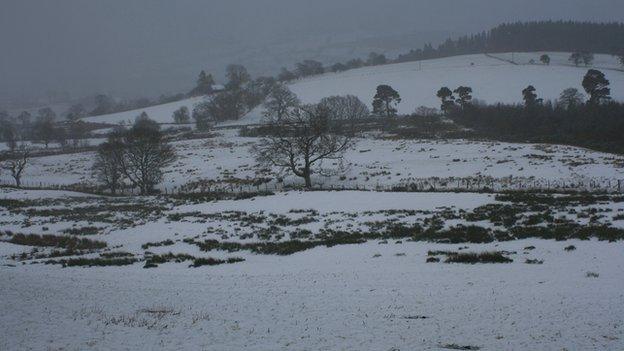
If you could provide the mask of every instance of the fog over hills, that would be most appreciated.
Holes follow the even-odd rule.
[[[206,69],[220,78],[225,65],[234,62],[246,65],[253,75],[274,74],[281,66],[290,66],[299,60],[309,58],[329,63],[377,51],[393,56],[430,41],[436,43],[450,36],[480,31],[506,21],[549,19],[567,19],[601,21],[624,21],[624,3],[616,0],[581,1],[573,0],[551,0],[547,2],[534,0],[514,1],[487,0],[459,1],[392,0],[383,2],[367,0],[278,0],[256,1],[248,0],[216,1],[181,0],[175,2],[162,0],[122,0],[96,1],[92,0],[16,1],[8,0],[0,6],[0,44],[3,52],[0,58],[0,94],[2,100],[43,95],[50,91],[67,92],[75,98],[100,92],[121,96],[154,96],[161,93],[184,91],[190,88],[199,70]]]

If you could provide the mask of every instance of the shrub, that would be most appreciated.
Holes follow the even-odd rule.
[[[484,263],[509,263],[513,262],[513,260],[505,256],[500,252],[484,252],[482,253],[456,253],[449,255],[445,261],[447,263],[463,263],[467,264]]]
[[[90,267],[95,266],[121,266],[134,264],[138,260],[134,258],[117,258],[113,259],[95,258],[73,258],[75,259],[59,260],[50,260],[45,262],[45,264],[61,264],[65,267],[80,266],[86,266]]]
[[[527,264],[543,264],[544,261],[543,260],[533,259],[526,259],[525,262]]]
[[[92,227],[71,228],[70,228],[63,230],[63,233],[73,235],[95,235],[99,233],[100,229],[101,228],[94,227],[90,226]]]
[[[142,249],[146,250],[150,248],[150,247],[154,247],[169,246],[174,245],[174,242],[170,239],[165,240],[160,242],[149,242],[145,244],[141,245]]]
[[[67,236],[44,235],[30,234],[14,234],[8,242],[19,245],[53,247],[59,247],[74,250],[87,250],[102,249],[108,245],[104,242],[91,240],[82,238],[78,238]]]
[[[564,250],[570,252],[568,251],[572,251],[576,250],[576,247],[573,245],[571,245],[566,247],[565,246]]]
[[[193,262],[189,267],[193,267],[195,268],[206,265],[211,266],[225,264],[231,264],[239,262],[246,261],[242,258],[238,257],[232,257],[225,260],[218,259],[212,258],[208,257],[210,258],[196,258]]]

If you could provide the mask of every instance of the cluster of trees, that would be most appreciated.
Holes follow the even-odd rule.
[[[133,187],[138,189],[141,195],[153,194],[155,185],[162,181],[164,168],[172,163],[176,157],[174,149],[167,141],[158,124],[149,118],[144,112],[136,120],[133,126],[129,129],[118,128],[110,133],[106,142],[99,146],[93,168],[93,173],[101,184],[113,194],[129,183]]]
[[[450,112],[452,110],[459,105],[462,109],[466,107],[471,104],[472,98],[472,93],[473,91],[471,87],[461,86],[453,90],[447,87],[442,87],[437,91],[436,96],[441,99],[441,110],[446,113]],[[456,98],[454,94],[458,95]]]
[[[576,66],[583,64],[586,66],[590,66],[594,59],[594,54],[590,52],[584,51],[576,51],[578,52],[574,52],[570,55],[569,60],[571,62]]]
[[[78,146],[85,136],[88,130],[85,123],[81,121],[75,111],[70,109],[67,115],[67,121],[63,126],[58,122],[56,113],[51,108],[41,108],[34,117],[30,112],[24,111],[16,116],[11,116],[5,112],[0,112],[0,140],[5,141],[10,151],[15,150],[18,146],[27,140],[33,140],[43,143],[47,149],[51,142],[57,142],[62,148],[69,145]]]
[[[621,44],[624,40],[624,24],[618,23],[595,23],[564,21],[543,21],[539,22],[522,22],[503,24],[482,33],[461,37],[455,40],[449,39],[435,48],[430,44],[426,44],[423,49],[413,50],[397,58],[395,62],[402,62],[413,61],[459,55],[489,52],[508,52],[512,51],[521,52],[548,51],[575,52],[589,52],[611,54],[621,54]]]
[[[450,109],[448,114],[450,118],[459,124],[472,129],[480,135],[500,140],[560,143],[587,147],[610,152],[624,152],[624,104],[611,101],[609,83],[604,74],[597,70],[589,69],[582,82],[587,98],[575,88],[564,89],[557,101],[544,101],[539,97],[535,87],[529,86],[522,91],[524,105],[499,104],[493,105],[472,104],[462,109]]]
[[[195,120],[196,126],[199,130],[207,130],[213,122],[218,122],[228,120],[236,120],[241,118],[249,111],[262,103],[271,92],[278,84],[277,80],[272,77],[259,77],[254,80],[243,65],[233,65],[226,67],[226,74],[227,82],[223,91],[212,95],[210,99],[195,106],[192,112],[192,118]],[[179,120],[185,120],[189,112],[182,109],[174,112],[174,119]]]
[[[151,106],[172,102],[181,100],[189,96],[187,94],[179,93],[180,94],[166,95],[162,95],[155,99],[143,98],[129,99],[118,101],[109,95],[105,94],[99,94],[93,97],[93,109],[87,110],[80,104],[74,105],[70,109],[75,109],[79,111],[83,111],[82,117],[87,115],[96,116],[145,108]]]
[[[365,60],[360,58],[351,59],[345,62],[341,62],[325,67],[321,62],[313,60],[305,60],[296,64],[295,69],[291,71],[286,68],[282,68],[281,72],[277,75],[277,80],[283,82],[305,77],[322,74],[328,72],[340,72],[361,67],[383,65],[392,62],[383,54],[371,52]]]

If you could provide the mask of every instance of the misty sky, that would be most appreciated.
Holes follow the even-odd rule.
[[[520,20],[563,19],[602,21],[624,21],[624,0],[320,0],[175,0],[1,0],[0,9],[0,98],[43,94],[49,90],[66,91],[77,97],[102,92],[122,96],[154,96],[161,93],[185,91],[190,88],[199,70],[206,69],[220,77],[227,62],[246,64],[253,74],[273,74],[283,65],[292,65],[297,59],[310,58],[330,62],[364,54],[372,50],[384,51],[391,55],[421,46],[426,41],[438,42],[447,36],[481,31],[503,22]]]

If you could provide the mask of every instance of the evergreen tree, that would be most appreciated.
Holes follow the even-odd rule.
[[[542,103],[543,99],[538,99],[535,87],[531,85],[530,85],[522,91],[523,99],[525,102],[525,106],[527,107],[531,107]]]
[[[436,96],[441,99],[441,110],[446,113],[448,113],[454,105],[454,101],[453,92],[447,87],[442,87],[437,91]]]
[[[461,86],[454,90],[454,93],[458,95],[457,101],[462,107],[463,108],[470,104],[470,103],[472,99],[472,88],[468,87]]]
[[[541,54],[540,60],[543,64],[548,65],[550,64],[551,59],[549,55],[545,54],[543,54],[542,56]]]
[[[190,94],[194,96],[204,95],[208,95],[213,93],[213,87],[215,83],[213,76],[211,74],[207,74],[203,69],[200,73],[196,83],[196,87],[192,90]]]
[[[401,101],[400,94],[389,85],[379,85],[377,88],[372,104],[373,108],[373,113],[383,116],[384,115],[389,118],[397,115],[397,111],[396,107]]]
[[[585,90],[590,96],[588,103],[594,105],[611,99],[610,94],[609,81],[602,72],[594,69],[589,69],[583,80],[582,85]]]

